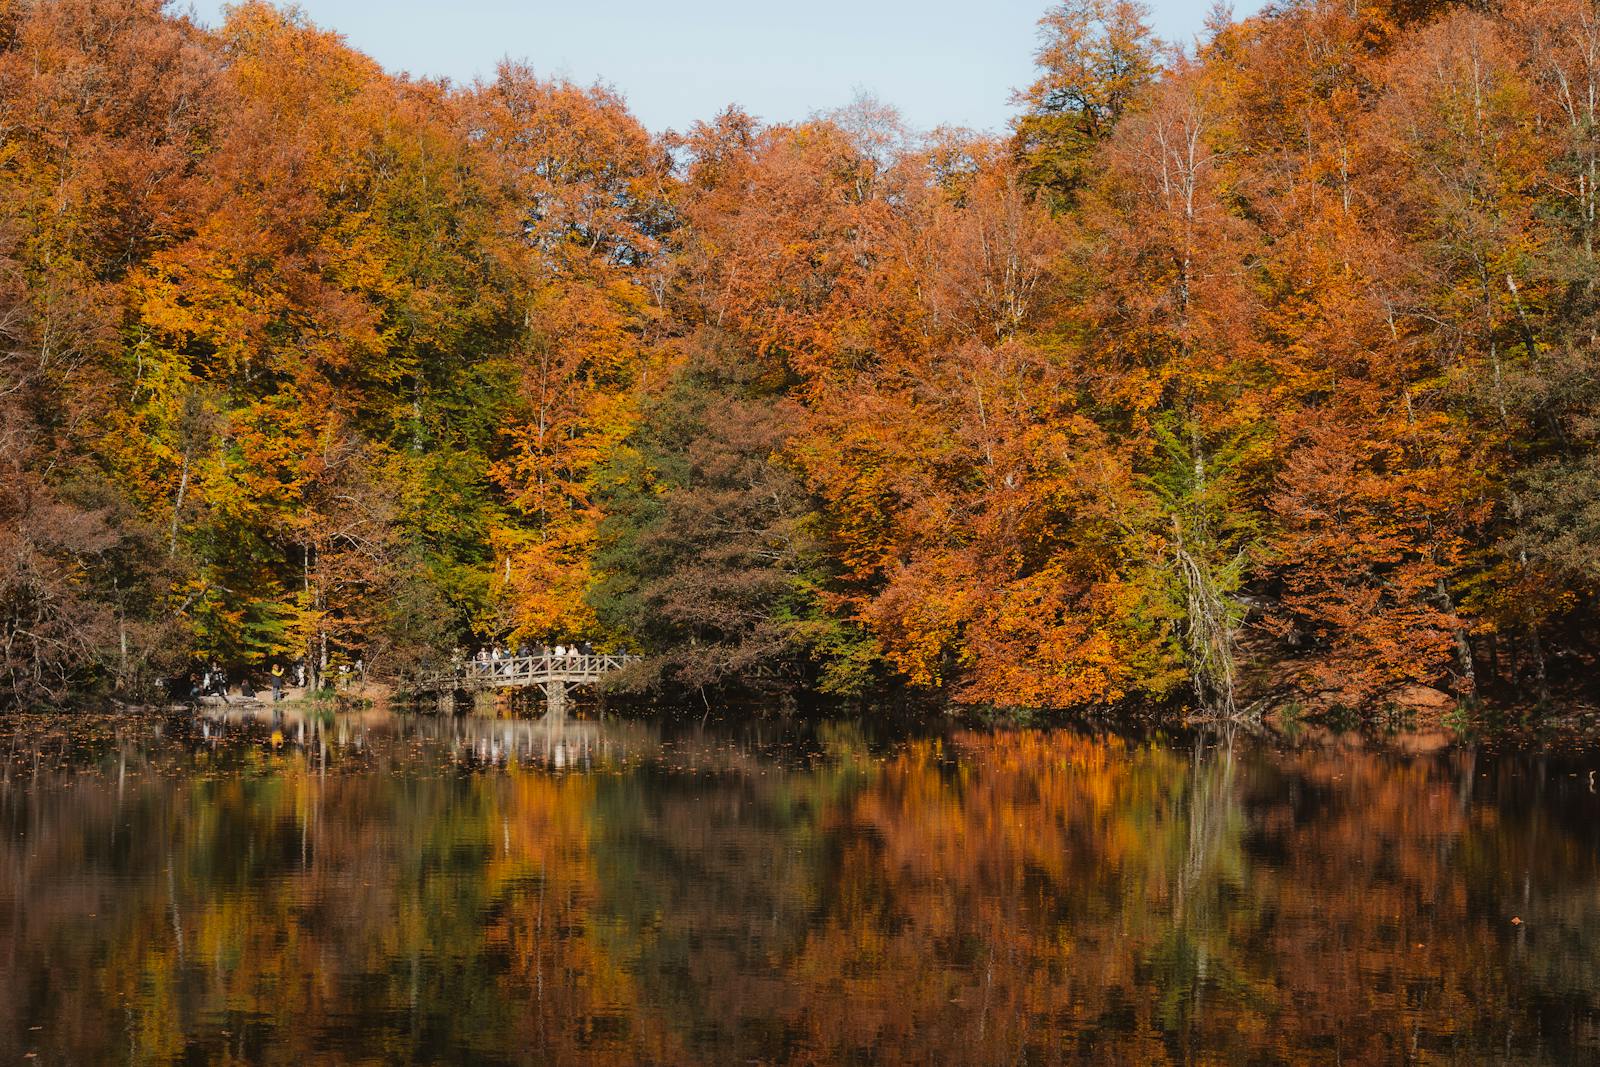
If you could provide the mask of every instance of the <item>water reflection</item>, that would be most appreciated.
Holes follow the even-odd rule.
[[[1321,747],[1285,751],[1224,739],[1131,739],[1069,731],[950,735],[874,744],[850,726],[726,734],[625,724],[374,715],[276,719],[233,713],[197,721],[82,722],[7,736],[0,782],[0,1056],[66,1063],[535,1063],[1588,1062],[1600,1057],[1600,814],[1584,762],[1460,752],[1403,757]]]
[[[237,735],[249,740],[261,727],[274,730],[276,743],[314,750],[321,767],[331,748],[365,750],[370,744],[400,741],[424,742],[443,749],[454,762],[488,766],[530,764],[553,770],[609,768],[658,754],[654,732],[641,724],[620,720],[523,718],[500,716],[396,715],[385,710],[339,713],[308,711],[292,706],[281,710],[259,705],[242,705],[236,708],[212,708],[198,723],[203,739],[214,748]]]

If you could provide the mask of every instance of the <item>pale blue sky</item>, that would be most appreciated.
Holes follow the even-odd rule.
[[[543,75],[562,75],[584,84],[600,79],[622,92],[635,114],[652,130],[681,129],[734,103],[769,121],[788,121],[846,104],[861,91],[897,107],[915,129],[947,124],[999,131],[1010,120],[1009,92],[1030,81],[1036,22],[1050,0],[809,0],[781,4],[754,0],[300,0],[299,6],[319,25],[343,33],[350,43],[392,69],[466,82],[491,73],[500,57],[528,60]],[[1211,0],[1154,0],[1156,30],[1167,40],[1193,41]],[[224,0],[191,0],[201,22],[218,22]],[[1258,7],[1258,0],[1239,0],[1234,9],[1241,14]]]

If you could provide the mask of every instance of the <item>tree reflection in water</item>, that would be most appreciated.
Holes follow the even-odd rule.
[[[0,1058],[61,1062],[887,1063],[1462,1062],[1576,1063],[1600,1058],[1600,812],[1583,762],[1454,753],[1406,757],[1342,748],[1277,749],[1229,737],[1131,739],[1071,730],[965,733],[873,744],[851,726],[822,726],[804,735],[672,731],[636,724],[372,716],[16,723],[0,788]]]

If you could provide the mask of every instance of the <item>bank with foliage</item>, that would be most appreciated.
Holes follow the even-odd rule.
[[[1186,52],[1155,41],[1137,4],[1073,0],[1044,13],[1036,70],[1009,135],[912,131],[871,99],[801,124],[767,124],[734,108],[678,134],[650,135],[611,91],[547,79],[516,63],[469,87],[395,76],[290,11],[248,2],[207,30],[156,0],[0,0],[0,702],[42,703],[94,690],[139,697],[192,663],[304,659],[322,673],[359,657],[373,674],[400,678],[482,642],[583,640],[651,655],[658,685],[702,688],[759,675],[843,695],[899,686],[971,703],[1054,708],[1173,698],[1229,709],[1270,690],[1360,707],[1415,683],[1466,695],[1540,695],[1593,677],[1600,536],[1597,212],[1600,24],[1581,0],[1290,2],[1240,22],[1218,18]]]

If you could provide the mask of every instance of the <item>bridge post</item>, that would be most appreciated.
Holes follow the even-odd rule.
[[[453,715],[455,707],[455,693],[453,689],[446,688],[439,692],[437,699],[437,710],[439,714]]]
[[[566,681],[551,679],[545,685],[547,704],[547,718],[560,719],[565,717],[566,699]]]

